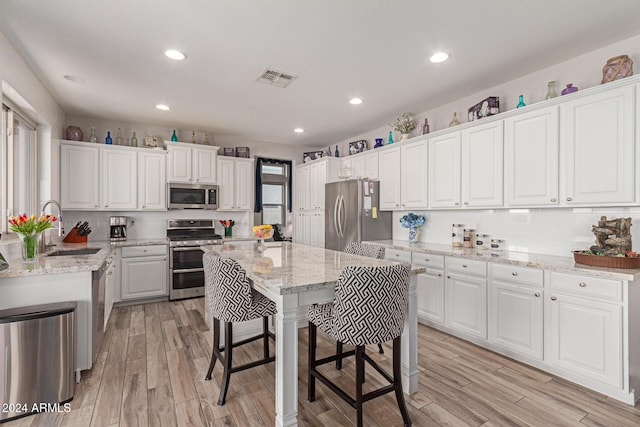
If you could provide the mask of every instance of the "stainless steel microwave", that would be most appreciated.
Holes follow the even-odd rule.
[[[168,209],[202,209],[215,210],[218,206],[218,185],[212,185],[186,184],[174,183],[168,183]]]

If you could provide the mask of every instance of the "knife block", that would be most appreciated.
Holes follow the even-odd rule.
[[[63,242],[68,243],[87,243],[88,239],[87,236],[79,236],[75,227],[69,233],[63,240]]]

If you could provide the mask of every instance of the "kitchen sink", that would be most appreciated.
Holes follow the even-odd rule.
[[[101,250],[100,248],[84,248],[82,249],[56,250],[47,254],[47,256],[57,256],[90,255],[95,254]]]

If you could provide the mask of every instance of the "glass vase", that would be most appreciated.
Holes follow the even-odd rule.
[[[224,228],[225,232],[225,237],[232,237],[232,227],[226,227]]]
[[[420,228],[418,227],[410,227],[409,230],[409,242],[413,243],[418,241],[419,236],[420,232]]]
[[[38,258],[38,253],[39,233],[28,235],[18,234],[21,241],[22,258],[26,261],[32,261]]]

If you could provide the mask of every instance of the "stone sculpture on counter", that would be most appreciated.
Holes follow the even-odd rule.
[[[590,249],[593,253],[608,256],[625,255],[627,252],[632,250],[631,227],[631,218],[621,218],[608,220],[606,216],[602,216],[596,225],[592,225],[592,231],[596,238],[595,243]]]

